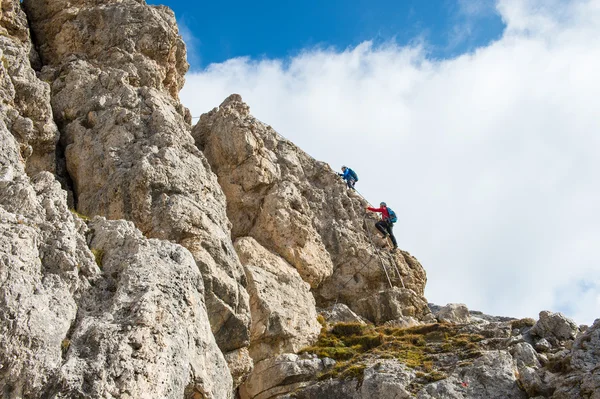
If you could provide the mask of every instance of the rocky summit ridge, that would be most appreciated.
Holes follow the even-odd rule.
[[[381,251],[373,215],[365,215],[366,201],[348,190],[328,164],[315,160],[252,115],[240,95],[232,95],[192,126],[189,112],[177,99],[188,68],[185,47],[170,9],[133,0],[0,0],[0,322],[0,391],[3,398],[443,398],[600,398],[600,321],[581,327],[558,313],[541,312],[539,320],[499,318],[469,311],[465,305],[429,306],[424,296],[426,273],[417,259],[406,251]]]

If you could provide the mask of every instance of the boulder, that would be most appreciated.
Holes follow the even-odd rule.
[[[398,288],[394,288],[381,291],[375,294],[357,301],[353,309],[359,314],[376,324],[381,324],[393,320],[401,319],[405,317],[413,317],[419,319],[423,318],[430,312],[425,299],[410,289]]]
[[[542,338],[553,338],[562,341],[575,338],[579,330],[577,324],[560,313],[554,313],[547,311],[543,311],[539,313],[539,319],[535,324],[530,331],[531,334]]]
[[[313,357],[303,357],[293,354],[284,354],[277,357],[271,358],[258,363],[244,384],[241,385],[239,390],[241,399],[268,399],[280,397],[290,392],[293,392],[305,386],[319,373],[333,366],[336,362],[328,358],[320,359]]]
[[[525,342],[519,342],[511,349],[511,353],[514,359],[516,360],[518,365],[522,365],[536,368],[540,368],[540,363],[538,359],[537,354],[535,350],[529,343]]]
[[[327,309],[323,309],[319,312],[323,317],[327,324],[346,323],[353,323],[366,324],[365,320],[354,312],[347,306],[344,304],[335,304]]]
[[[475,398],[498,399],[524,399],[529,396],[519,388],[517,381],[517,370],[510,354],[505,351],[489,351],[484,353],[469,366],[458,368],[446,379],[428,384],[416,394],[418,399],[452,399]]]
[[[469,323],[470,319],[470,314],[468,309],[466,305],[462,304],[447,304],[447,305],[438,310],[435,314],[436,317],[439,322],[445,322],[457,324],[465,324]]]

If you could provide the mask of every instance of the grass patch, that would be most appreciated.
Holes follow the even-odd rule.
[[[103,264],[104,251],[99,249],[93,248],[92,247],[91,251],[94,256],[96,264],[97,264],[99,268],[102,268]]]
[[[395,359],[416,371],[420,382],[426,383],[446,378],[449,357],[453,358],[454,367],[481,356],[480,342],[485,338],[477,334],[466,334],[458,333],[460,327],[450,324],[438,323],[407,328],[377,327],[356,323],[338,323],[329,328],[323,328],[317,342],[312,346],[305,348],[300,352],[315,354],[319,357],[328,357],[338,361],[334,367],[321,375],[319,379],[337,378],[362,380],[365,367],[379,359]]]

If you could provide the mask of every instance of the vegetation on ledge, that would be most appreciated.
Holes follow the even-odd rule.
[[[417,389],[418,385],[446,378],[453,368],[465,364],[464,360],[469,360],[479,357],[481,353],[479,342],[485,338],[481,335],[459,333],[461,326],[450,324],[438,323],[407,328],[383,327],[353,323],[338,323],[329,328],[323,328],[317,342],[312,346],[303,349],[302,352],[315,354],[320,357],[329,357],[337,361],[334,367],[321,375],[320,379],[336,378],[347,379],[356,379],[361,383],[365,367],[381,359],[395,359],[416,371],[417,379],[413,388]]]

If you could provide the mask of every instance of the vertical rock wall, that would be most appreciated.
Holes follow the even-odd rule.
[[[178,33],[173,13],[165,7],[149,7],[143,1],[43,0],[24,1],[44,66],[42,75],[52,86],[52,107],[61,132],[61,143],[64,147],[67,168],[73,183],[77,210],[85,215],[130,220],[147,236],[178,242],[191,251],[204,279],[206,300],[210,322],[220,348],[226,353],[240,350],[248,345],[250,319],[244,272],[234,251],[225,209],[225,198],[202,153],[196,148],[190,134],[189,113],[178,101],[177,94],[182,86],[188,66],[185,60],[185,47]]]
[[[32,66],[40,67],[38,56],[32,46],[27,20],[18,0],[1,0],[0,5],[1,11],[0,22],[1,96],[3,110],[6,127],[10,130],[19,144],[19,152],[26,164],[26,170],[31,177],[41,171],[55,172],[55,145],[58,138],[58,131],[54,123],[50,103],[50,89],[47,83],[43,82],[38,79]]]

